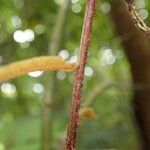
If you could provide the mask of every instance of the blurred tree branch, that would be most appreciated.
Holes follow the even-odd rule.
[[[92,104],[98,95],[102,94],[103,92],[113,86],[113,84],[111,83],[101,83],[103,84],[98,84],[93,88],[91,92],[89,92],[89,93],[86,97],[85,99],[84,97],[84,103],[82,105],[83,107],[87,107],[91,105],[92,105]]]
[[[150,36],[150,29],[140,17],[137,11],[136,10],[135,4],[134,0],[125,0],[128,10],[135,25],[138,29],[147,35]]]
[[[45,90],[43,104],[43,110],[42,127],[42,149],[44,150],[48,150],[52,149],[51,142],[52,144],[52,114],[51,116],[52,111],[52,107],[51,107],[54,97],[54,88],[56,84],[55,83],[55,73],[45,73],[44,76],[44,82]],[[64,0],[64,1],[58,9],[58,13],[56,19],[55,25],[54,26],[53,31],[48,48],[48,55],[57,55],[57,53],[59,49],[61,46],[61,42],[63,37],[62,32],[63,32],[66,19],[68,10],[69,10],[70,0]]]
[[[130,15],[127,10],[124,3],[120,1],[114,2],[115,1],[111,2],[111,13],[112,19],[114,22],[117,32],[120,37],[122,41],[122,44],[124,48],[131,66],[134,88],[134,95],[133,100],[135,115],[142,137],[143,140],[141,141],[143,150],[147,150],[150,149],[150,97],[150,93],[148,89],[146,88],[142,88],[138,89],[134,86],[139,85],[146,87],[148,87],[150,83],[150,43],[149,39],[146,38],[144,34],[139,32],[137,28],[136,29],[133,22],[131,17],[130,19]],[[123,38],[128,34],[126,33],[130,33],[126,39]]]

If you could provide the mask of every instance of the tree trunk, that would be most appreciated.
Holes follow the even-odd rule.
[[[131,66],[131,70],[133,79],[133,85],[134,95],[133,100],[135,115],[140,131],[142,139],[142,150],[146,150],[150,149],[150,40],[144,35],[137,30],[132,21],[126,8],[124,3],[119,1],[115,2],[113,1],[111,4],[111,15],[115,25],[117,32],[120,37],[122,41],[122,44],[124,48]]]
[[[49,150],[53,149],[52,146],[52,121],[52,104],[54,97],[54,88],[56,84],[55,83],[55,72],[48,72],[44,74],[44,82],[45,90],[43,103],[43,107],[42,126],[42,150]],[[49,44],[48,51],[48,55],[57,55],[57,53],[61,45],[61,40],[62,42],[63,35],[62,35],[66,19],[67,13],[69,8],[70,0],[65,0],[58,10],[58,13],[56,19],[56,23],[55,23],[51,39]]]

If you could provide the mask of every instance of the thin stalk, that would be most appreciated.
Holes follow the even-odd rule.
[[[50,72],[52,73],[45,73],[44,76],[44,83],[45,91],[43,101],[43,107],[42,126],[42,150],[48,150],[53,149],[52,146],[53,138],[52,127],[53,129],[52,112],[52,107],[54,99],[55,99],[54,88],[56,84],[56,77],[54,72]],[[64,0],[64,1],[58,10],[58,11],[55,24],[53,30],[52,36],[49,43],[48,48],[48,55],[57,55],[58,51],[61,46],[61,42],[63,38],[63,32],[65,24],[67,17],[67,13],[69,9],[70,4],[70,0]]]
[[[83,87],[84,72],[85,66],[87,62],[88,50],[90,42],[91,36],[92,24],[95,10],[96,4],[96,0],[87,0],[85,15],[83,26],[83,28],[80,45],[80,51],[79,66],[76,71],[76,73],[73,90],[72,100],[70,116],[70,121],[68,129],[67,137],[66,142],[66,150],[75,150],[76,139],[77,133],[77,129],[79,121],[79,117],[78,113],[80,108],[81,95],[82,85]]]

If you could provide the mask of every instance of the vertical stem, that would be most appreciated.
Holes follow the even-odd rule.
[[[64,0],[58,11],[58,12],[56,20],[56,25],[55,23],[54,27],[51,40],[50,41],[48,49],[48,54],[51,55],[56,55],[61,45],[62,39],[63,39],[63,35],[62,35],[64,30],[65,24],[67,17],[67,15],[71,1],[72,0]]]
[[[87,0],[85,15],[83,26],[83,28],[80,45],[80,53],[79,66],[76,71],[76,75],[74,83],[73,91],[71,108],[70,117],[70,121],[68,129],[67,137],[66,142],[66,149],[69,150],[74,150],[76,141],[77,130],[79,119],[78,113],[80,108],[81,92],[83,84],[84,75],[84,71],[87,60],[88,53],[88,49],[90,42],[91,36],[90,38],[91,33],[92,25],[95,9],[96,4],[96,0]]]
[[[45,90],[43,103],[43,107],[42,126],[42,150],[48,150],[52,149],[52,140],[53,142],[52,136],[53,138],[52,131],[52,126],[53,128],[52,122],[53,124],[52,117],[52,105],[54,97],[55,77],[55,73],[53,72],[48,72],[44,74],[44,82]],[[58,13],[56,18],[56,22],[54,26],[52,35],[48,48],[48,55],[56,55],[61,45],[61,40],[62,42],[63,37],[62,33],[64,28],[65,22],[67,18],[67,13],[69,9],[70,4],[70,0],[64,0],[63,4],[58,9]]]

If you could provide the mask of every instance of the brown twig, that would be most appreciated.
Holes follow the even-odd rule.
[[[150,27],[148,27],[145,23],[140,17],[135,7],[135,5],[134,0],[125,0],[126,4],[127,7],[132,19],[134,23],[137,28],[148,36],[150,36]]]
[[[84,72],[85,66],[87,61],[88,49],[91,37],[90,38],[91,33],[93,18],[95,10],[96,2],[96,0],[87,0],[87,3],[86,8],[84,21],[83,25],[83,29],[81,38],[80,47],[80,53],[79,66],[76,71],[76,75],[74,83],[72,100],[70,116],[70,121],[68,129],[67,137],[66,142],[66,150],[75,150],[75,146],[76,140],[77,130],[79,119],[78,113],[80,108],[81,92],[83,84]]]

